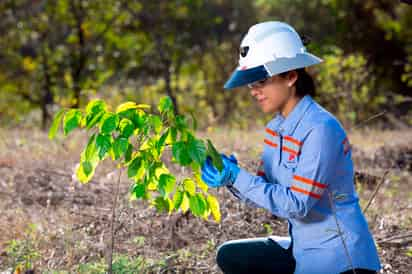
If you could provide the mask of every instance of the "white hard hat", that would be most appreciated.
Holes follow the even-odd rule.
[[[280,73],[317,64],[323,61],[323,60],[307,52],[299,35],[291,26],[282,22],[270,21],[253,25],[248,31],[246,35],[242,40],[240,48],[239,65],[224,86],[225,89],[230,89],[252,83]]]

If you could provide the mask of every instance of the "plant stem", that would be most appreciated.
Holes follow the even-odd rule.
[[[356,274],[356,272],[353,265],[352,259],[350,255],[349,250],[347,246],[344,238],[343,233],[340,227],[336,213],[336,210],[333,201],[333,196],[329,189],[327,189],[329,200],[331,208],[335,221],[337,228],[338,233],[341,239],[348,261],[353,272],[353,274]]]
[[[116,210],[118,197],[119,193],[121,176],[121,169],[119,169],[119,174],[116,189],[114,189],[115,187],[113,183],[113,193],[114,193],[112,209],[112,214],[110,224],[111,241],[109,251],[107,265],[108,263],[108,274],[112,274],[112,267],[113,255],[115,239],[115,233],[114,229],[116,214]]]

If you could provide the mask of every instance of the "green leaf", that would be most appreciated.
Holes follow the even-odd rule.
[[[89,161],[93,163],[93,164],[97,164],[99,160],[97,146],[95,141],[96,137],[96,136],[94,133],[89,139],[86,147],[81,158],[84,161]]]
[[[117,114],[109,113],[105,113],[102,119],[100,128],[101,132],[101,133],[108,134],[112,133],[112,131],[116,129],[119,122],[119,118]]]
[[[185,178],[183,181],[183,186],[185,191],[186,191],[191,195],[195,195],[196,190],[196,186],[194,181],[190,178]]]
[[[136,183],[133,188],[133,191],[132,191],[136,197],[137,198],[144,198],[146,195],[146,189],[145,185],[140,183]]]
[[[95,114],[91,114],[87,116],[86,117],[86,124],[85,124],[87,129],[89,129],[91,128],[100,122],[101,118],[104,116],[105,112],[100,112]]]
[[[164,132],[157,142],[156,145],[157,152],[160,154],[165,145],[167,137],[168,137],[169,133],[169,130],[169,129],[165,131],[167,132]]]
[[[151,115],[150,118],[151,124],[154,130],[157,134],[161,131],[163,126],[162,123],[161,118],[159,116],[155,115]]]
[[[116,160],[120,158],[126,151],[128,149],[129,143],[128,139],[123,137],[119,137],[115,139],[113,145],[113,149],[114,155]]]
[[[106,105],[104,101],[100,99],[93,99],[95,100],[91,100],[86,107],[86,115],[92,114],[96,114],[103,111],[104,113],[106,110]]]
[[[175,122],[176,126],[177,129],[181,131],[182,131],[188,128],[188,123],[187,125],[186,117],[182,115],[177,115],[176,118]]]
[[[181,205],[183,201],[184,192],[180,191],[176,191],[173,197],[173,201],[174,209],[177,210],[178,210]]]
[[[164,211],[169,212],[171,209],[171,203],[169,198],[165,197],[164,197],[158,196],[160,197],[156,197],[155,202],[155,206],[158,211]]]
[[[82,167],[85,175],[88,176],[93,173],[93,167],[92,163],[88,161],[84,161],[83,163],[82,161]]]
[[[89,102],[86,108],[85,125],[87,129],[91,128],[95,125],[100,122],[100,120],[103,116],[106,111],[107,107],[103,100],[97,99]]]
[[[140,178],[143,174],[145,170],[145,164],[142,158],[140,157],[135,157],[130,163],[128,167],[128,177],[130,178],[135,177]]]
[[[204,195],[198,194],[195,195],[190,197],[189,200],[189,204],[191,212],[196,216],[202,216],[207,208],[206,202],[203,196]]]
[[[129,143],[128,146],[128,147],[125,153],[125,163],[127,163],[131,161],[133,152],[133,145]]]
[[[61,108],[56,114],[51,125],[50,130],[49,128],[49,133],[48,135],[49,139],[53,139],[54,138],[56,134],[60,124],[63,116],[66,110],[67,109]]]
[[[173,103],[170,97],[166,96],[167,97],[162,97],[159,102],[158,107],[159,112],[162,114],[166,112],[174,111],[173,110]]]
[[[161,174],[159,180],[159,186],[158,184],[160,194],[163,196],[167,195],[172,192],[175,186],[175,184],[176,180],[174,176],[170,174],[167,174],[163,173],[165,174]]]
[[[111,140],[112,139],[110,135],[108,135],[98,134],[96,138],[96,144],[100,160],[102,160],[106,155],[106,154],[110,149],[112,147]]]
[[[212,143],[209,139],[207,139],[208,147],[207,151],[207,155],[211,157],[213,165],[220,171],[224,170],[223,169],[223,162],[221,156]]]
[[[207,198],[207,202],[211,211],[213,218],[217,221],[215,222],[219,222],[221,221],[221,217],[220,208],[217,198],[211,195],[208,195]]]
[[[133,133],[135,128],[133,122],[130,120],[126,118],[122,118],[119,124],[120,133],[123,137],[127,138],[131,136]]]
[[[177,162],[183,166],[189,165],[192,161],[188,151],[187,144],[184,142],[177,142],[173,144],[172,151],[173,156],[177,161]]]
[[[188,151],[191,158],[193,160],[199,164],[199,165],[203,165],[207,155],[206,152],[206,147],[203,142],[203,141],[196,139],[192,137],[192,138],[189,139],[188,146]]]
[[[66,112],[64,116],[63,123],[64,135],[67,136],[71,131],[79,126],[82,116],[81,111],[77,109],[70,109],[70,110]]]

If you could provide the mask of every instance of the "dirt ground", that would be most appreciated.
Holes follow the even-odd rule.
[[[7,132],[0,129],[0,274],[8,270],[14,255],[5,250],[11,239],[29,239],[40,256],[34,263],[35,273],[80,273],[79,265],[99,261],[107,254],[110,237],[110,222],[114,189],[117,175],[112,164],[108,162],[99,167],[92,183],[81,185],[72,175],[85,139],[80,133],[65,139],[59,138],[55,141],[49,141],[44,133],[34,130],[18,129]],[[131,201],[128,196],[130,181],[122,175],[120,200],[116,209],[117,221],[115,225],[115,252],[135,258],[140,257],[146,260],[144,273],[221,273],[215,262],[215,251],[217,246],[225,241],[233,239],[287,234],[287,223],[260,209],[252,209],[240,203],[225,189],[209,190],[219,197],[222,213],[222,220],[220,224],[197,219],[191,215],[178,213],[170,216],[158,213],[142,201]],[[364,207],[385,173],[389,171],[366,214],[372,232],[378,247],[383,268],[382,273],[412,273],[412,131],[381,131],[365,130],[349,133],[355,163],[358,194]],[[262,130],[246,131],[223,129],[211,129],[200,134],[209,137],[223,153],[235,153],[241,165],[251,171],[255,171],[258,157],[262,148],[263,134]],[[27,229],[32,223],[35,227],[29,236]]]

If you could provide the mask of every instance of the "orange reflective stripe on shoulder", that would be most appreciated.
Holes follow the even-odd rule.
[[[277,132],[274,131],[268,128],[265,128],[265,131],[269,134],[273,136],[278,136]]]
[[[299,152],[285,146],[282,146],[282,150],[284,151],[292,154],[297,155],[299,154]]]
[[[302,145],[302,142],[295,139],[290,136],[284,136],[284,139],[297,145],[300,146]]]

